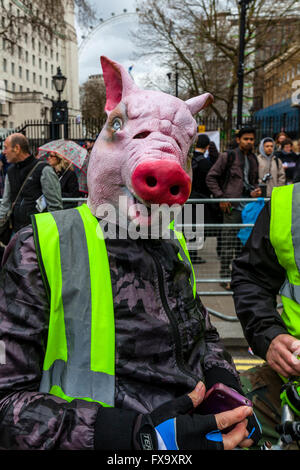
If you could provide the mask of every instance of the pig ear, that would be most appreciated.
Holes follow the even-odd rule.
[[[214,100],[213,96],[209,93],[205,93],[203,94],[198,96],[190,99],[185,102],[190,110],[191,114],[194,115],[198,113],[201,110],[205,108],[211,104]]]
[[[111,60],[104,56],[100,57],[101,62],[106,90],[106,100],[105,111],[109,112],[115,108],[120,102],[124,96],[135,89],[137,87],[131,77],[121,65]]]

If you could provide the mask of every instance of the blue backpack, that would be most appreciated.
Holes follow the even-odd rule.
[[[251,224],[256,222],[257,218],[264,206],[264,198],[258,198],[258,200],[256,201],[251,202],[246,205],[242,211],[242,223],[247,224]],[[240,229],[240,230],[237,236],[241,241],[243,245],[245,245],[252,231],[252,227],[247,227]]]

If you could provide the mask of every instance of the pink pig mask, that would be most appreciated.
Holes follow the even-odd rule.
[[[187,155],[196,135],[197,126],[193,116],[213,101],[212,95],[208,93],[184,101],[162,92],[143,90],[139,88],[121,65],[102,56],[101,61],[106,89],[106,106],[107,120],[92,150],[88,168],[88,186],[89,192],[88,205],[94,215],[98,215],[98,208],[109,203],[119,210],[120,195],[127,198],[127,220],[134,220],[136,224],[149,225],[151,216],[146,217],[140,216],[139,205],[149,207],[154,204],[183,205],[189,197],[191,190],[191,163]]]

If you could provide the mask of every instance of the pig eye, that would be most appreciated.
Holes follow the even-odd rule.
[[[115,118],[112,123],[112,127],[114,131],[117,131],[121,129],[122,125],[122,120],[119,118]]]

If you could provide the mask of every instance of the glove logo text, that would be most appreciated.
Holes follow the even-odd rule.
[[[154,450],[153,444],[152,441],[151,435],[147,433],[141,433],[140,440],[141,438],[141,445],[143,450]]]

